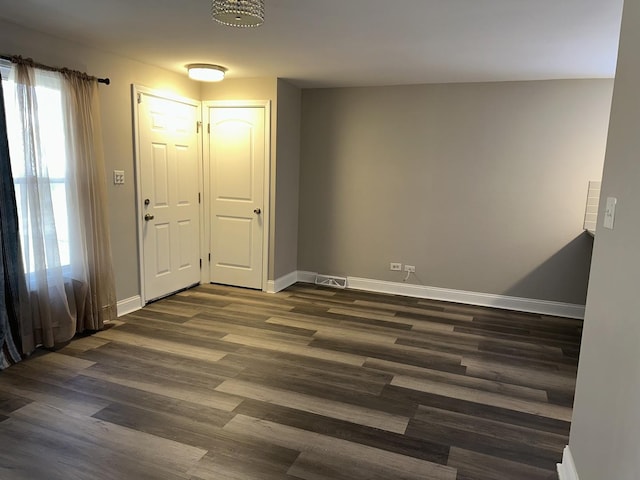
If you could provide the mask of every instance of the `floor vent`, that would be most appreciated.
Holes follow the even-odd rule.
[[[315,279],[315,284],[320,285],[343,289],[345,289],[347,285],[347,277],[342,277],[326,275],[322,275],[318,274]]]

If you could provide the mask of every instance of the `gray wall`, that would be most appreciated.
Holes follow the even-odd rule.
[[[283,80],[279,79],[277,85],[277,121],[275,203],[274,260],[274,279],[281,277],[297,270],[298,234],[298,222],[300,143],[301,95],[300,89]]]
[[[640,403],[640,193],[640,96],[637,89],[640,84],[640,57],[637,52],[640,41],[640,2],[625,2],[623,15],[621,39],[602,189],[601,212],[607,196],[618,197],[618,202],[614,230],[606,230],[599,225],[595,242],[578,375],[570,443],[580,480],[637,480],[640,476],[640,417],[638,410]]]
[[[298,269],[323,273],[402,282],[403,273],[389,271],[389,261],[415,264],[417,273],[409,282],[430,286],[581,304],[585,302],[592,241],[581,231],[588,181],[600,178],[603,164],[613,80],[556,81],[303,90]]]
[[[111,179],[112,169],[125,170],[126,185],[116,186],[109,182],[108,187],[110,222],[117,295],[119,301],[139,295],[139,269],[136,226],[133,127],[131,99],[131,84],[137,84],[194,99],[200,99],[200,83],[189,80],[186,75],[180,75],[145,64],[92,49],[82,45],[62,40],[0,20],[0,44],[3,54],[19,54],[26,57],[32,57],[38,62],[77,69],[98,76],[109,76],[112,82],[110,86],[100,85],[101,114],[107,178]]]

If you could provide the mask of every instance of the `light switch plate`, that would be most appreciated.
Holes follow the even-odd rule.
[[[125,172],[122,170],[114,170],[113,173],[113,181],[114,185],[121,185],[125,184]]]
[[[614,227],[615,211],[617,203],[617,198],[613,197],[607,197],[604,215],[603,227],[609,229],[613,229]]]

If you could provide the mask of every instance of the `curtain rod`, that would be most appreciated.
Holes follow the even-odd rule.
[[[20,56],[14,56],[0,55],[0,58],[6,60],[16,63],[22,62],[44,70],[50,71],[61,72],[71,72],[83,76],[92,78],[96,78],[98,83],[101,83],[106,85],[110,85],[110,78],[99,78],[91,76],[83,72],[72,70],[71,69],[54,67],[36,62],[30,58],[24,58]]]

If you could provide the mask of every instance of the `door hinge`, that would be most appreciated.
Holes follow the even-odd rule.
[[[211,254],[209,253],[208,256],[208,260],[210,264],[211,261]]]
[[[200,269],[202,269],[202,260],[201,258],[199,262],[200,264]]]
[[[140,104],[142,103],[142,95],[141,93],[137,93],[137,103]]]
[[[198,202],[200,205],[201,201],[201,194],[202,193],[198,192]]]
[[[196,133],[200,133],[200,130],[202,126],[202,121],[197,121],[196,124]]]
[[[207,129],[207,133],[210,134],[211,132],[210,123],[208,123]]]

